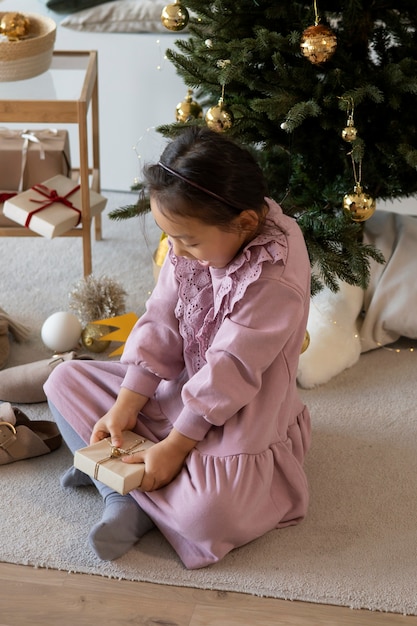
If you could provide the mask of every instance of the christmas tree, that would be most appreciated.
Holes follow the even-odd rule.
[[[365,287],[369,279],[370,259],[382,261],[379,252],[361,241],[364,222],[373,215],[374,201],[408,197],[417,191],[416,109],[417,105],[417,3],[413,0],[344,0],[320,0],[310,2],[251,0],[214,0],[208,3],[201,0],[178,0],[171,8],[189,11],[189,37],[176,41],[176,49],[167,50],[167,56],[201,105],[208,108],[206,115],[166,124],[158,130],[166,136],[173,136],[189,124],[210,124],[209,112],[214,112],[216,122],[224,125],[219,132],[227,132],[254,151],[267,177],[271,196],[280,203],[285,212],[296,218],[304,233],[313,269],[312,294],[325,285],[336,290],[339,279]],[[331,29],[323,37],[322,28]]]

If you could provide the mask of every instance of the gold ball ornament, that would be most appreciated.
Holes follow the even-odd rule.
[[[176,121],[181,122],[186,122],[190,121],[194,119],[198,119],[203,117],[202,107],[195,101],[192,98],[193,91],[189,88],[187,95],[184,100],[177,105],[176,110]]]
[[[207,112],[205,116],[205,120],[208,127],[212,130],[219,132],[223,132],[230,129],[233,125],[234,119],[232,111],[225,105],[223,100],[224,99],[220,98],[218,104],[210,108]]]
[[[164,233],[162,233],[160,239],[158,246],[154,254],[154,262],[158,267],[162,267],[164,261],[169,249],[169,243],[167,235]]]
[[[4,14],[0,22],[0,33],[7,37],[10,40],[18,40],[24,38],[29,34],[30,26],[30,19],[21,13],[15,12],[12,12]]]
[[[343,201],[343,206],[344,210],[351,218],[355,222],[363,222],[369,219],[374,214],[376,207],[376,203],[373,198],[363,192],[360,185],[355,185],[353,194],[345,194]]]
[[[104,325],[88,323],[82,331],[81,336],[81,341],[84,347],[91,352],[96,353],[100,353],[105,351],[109,346],[111,342],[109,341],[104,341],[100,339],[111,332],[109,327]]]
[[[337,44],[337,38],[333,31],[329,28],[323,25],[318,24],[318,25],[311,26],[303,31],[300,45],[302,53],[312,64],[320,64],[329,60],[336,50]]]
[[[348,120],[347,125],[343,130],[342,133],[342,138],[347,142],[353,142],[357,137],[357,130],[355,126],[354,125],[352,120]]]
[[[305,332],[304,340],[302,344],[301,350],[301,354],[305,352],[309,346],[310,344],[310,335],[307,329]]]
[[[159,243],[157,248],[154,253],[153,258],[153,275],[155,283],[157,282],[160,272],[161,268],[168,253],[169,247],[169,243],[167,235],[163,232],[161,235]]]
[[[173,4],[169,4],[163,8],[161,16],[161,21],[164,26],[171,31],[180,31],[184,29],[187,25],[189,20],[189,14],[185,6],[178,1]]]

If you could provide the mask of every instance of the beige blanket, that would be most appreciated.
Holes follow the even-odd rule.
[[[386,261],[384,265],[371,261],[371,280],[365,292],[360,288],[341,282],[337,294],[327,288],[312,298],[308,323],[308,331],[310,335],[310,345],[300,358],[298,376],[298,384],[305,389],[326,383],[345,369],[353,366],[359,360],[360,354],[393,343],[401,337],[417,339],[417,217],[384,211],[379,211],[365,225],[365,242],[380,249]]]
[[[366,225],[365,232],[365,241],[380,249],[386,260],[385,266],[373,262],[371,269],[371,281],[364,295],[364,314],[360,333],[363,352],[394,342],[401,336],[409,338],[417,338],[417,217],[378,211]]]

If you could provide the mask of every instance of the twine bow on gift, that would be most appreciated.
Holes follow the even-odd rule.
[[[61,203],[78,213],[78,219],[76,225],[77,227],[81,220],[81,210],[74,206],[68,198],[80,188],[79,184],[63,196],[60,196],[55,189],[50,189],[42,184],[37,184],[32,187],[32,189],[47,198],[47,203],[43,200],[34,199],[30,199],[31,202],[39,203],[43,203],[41,206],[28,213],[24,226],[28,228],[33,215],[56,203]]]
[[[111,441],[108,438],[107,441],[110,446],[110,454],[106,457],[96,462],[94,472],[94,479],[98,480],[98,476],[100,465],[112,459],[119,458],[123,456],[129,456],[135,453],[135,451],[139,451],[136,449],[146,441],[143,438],[135,441],[129,448],[125,449],[117,447],[112,445]]]

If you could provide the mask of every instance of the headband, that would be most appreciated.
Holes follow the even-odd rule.
[[[242,213],[243,208],[234,203],[229,201],[212,191],[187,178],[175,170],[170,168],[163,162],[159,161],[158,164],[159,166],[170,174],[180,179],[185,182],[191,186],[208,195],[223,203],[228,205]]]

